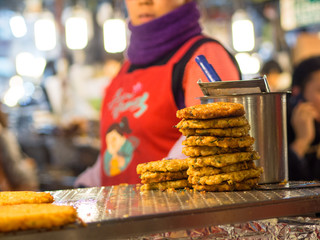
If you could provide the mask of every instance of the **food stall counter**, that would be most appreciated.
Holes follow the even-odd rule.
[[[61,205],[70,205],[76,208],[79,216],[84,224],[79,223],[66,226],[60,229],[44,230],[34,230],[0,234],[0,239],[10,240],[22,238],[26,240],[31,239],[61,240],[66,239],[107,239],[128,238],[132,239],[152,234],[189,229],[198,229],[204,227],[266,219],[293,216],[304,216],[320,212],[320,184],[316,182],[287,182],[289,183],[264,185],[258,189],[249,191],[221,192],[203,192],[187,189],[171,191],[140,191],[140,185],[122,185],[106,187],[85,188],[54,191],[50,192],[55,200],[54,204]]]

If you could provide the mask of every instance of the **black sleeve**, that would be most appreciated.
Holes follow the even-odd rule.
[[[289,175],[289,179],[290,181],[307,180],[314,180],[312,177],[307,159],[303,158],[299,158],[293,150],[289,147],[288,150],[288,163]]]

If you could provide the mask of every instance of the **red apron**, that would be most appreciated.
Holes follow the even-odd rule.
[[[188,41],[174,53],[166,63],[151,66],[144,69],[139,68],[131,71],[129,61],[125,62],[118,75],[107,88],[102,108],[101,117],[101,184],[104,186],[113,185],[117,185],[121,183],[135,184],[141,182],[136,171],[136,166],[141,163],[158,160],[166,157],[171,148],[182,134],[174,127],[179,121],[176,117],[177,108],[174,94],[172,80],[174,67],[180,60],[197,41],[204,38],[203,36],[196,36]]]

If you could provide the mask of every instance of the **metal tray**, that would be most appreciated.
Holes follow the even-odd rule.
[[[72,205],[77,209],[79,216],[87,225],[75,224],[67,226],[61,229],[34,231],[25,231],[0,235],[0,239],[44,239],[48,240],[77,239],[115,239],[132,238],[148,234],[218,225],[243,222],[255,220],[289,216],[301,216],[320,212],[320,185],[305,184],[304,188],[287,188],[275,190],[260,190],[229,192],[199,192],[191,190],[171,191],[147,191],[143,192],[139,190],[139,185],[124,185],[108,187],[89,188],[55,191],[51,192],[55,200],[55,204],[62,205]]]
[[[224,96],[242,94],[248,94],[266,92],[270,92],[270,90],[266,76],[262,76],[264,77],[255,78],[250,80],[225,81],[207,82],[203,82],[200,80],[197,82],[201,90],[205,96]]]

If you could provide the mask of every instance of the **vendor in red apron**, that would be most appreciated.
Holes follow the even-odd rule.
[[[200,14],[196,2],[189,0],[125,0],[130,19],[129,26],[131,33],[130,42],[124,63],[119,73],[112,81],[106,90],[101,111],[101,151],[97,162],[78,177],[75,184],[76,187],[83,186],[88,187],[117,185],[122,183],[135,184],[141,182],[136,172],[136,166],[141,163],[158,160],[168,156],[175,157],[172,150],[175,145],[180,144],[179,140],[181,133],[173,127],[180,121],[176,118],[176,110],[200,103],[198,97],[203,95],[197,83],[198,80],[207,81],[205,75],[195,61],[195,57],[203,54],[213,66],[222,80],[239,80],[241,76],[238,66],[233,56],[217,41],[202,34],[202,30],[199,22]]]

